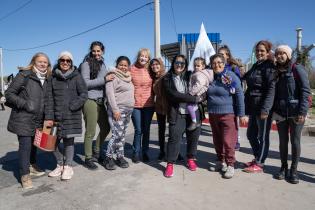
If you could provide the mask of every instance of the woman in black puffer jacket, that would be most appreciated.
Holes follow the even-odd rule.
[[[49,177],[57,177],[61,175],[61,179],[66,180],[71,179],[73,175],[72,162],[74,154],[74,138],[82,135],[82,121],[81,110],[83,105],[87,99],[87,87],[81,75],[73,64],[73,55],[66,51],[59,54],[57,65],[54,67],[52,77],[48,82],[47,91],[45,115],[45,119],[48,120],[48,124],[52,125],[53,121],[58,124],[58,140],[56,146],[56,150],[54,154],[57,160],[57,166],[53,171],[49,173]],[[63,139],[64,145],[64,149],[60,148],[59,144],[62,138]],[[65,161],[63,161],[64,157],[65,155]]]
[[[20,72],[17,75],[5,93],[6,100],[6,104],[12,108],[7,128],[10,132],[14,133],[18,136],[19,144],[19,148],[18,152],[19,158],[19,170],[21,178],[21,183],[24,189],[32,188],[32,183],[30,175],[39,176],[45,174],[36,164],[36,148],[33,144],[36,128],[42,128],[44,116],[44,94],[46,90],[47,82],[47,78],[51,73],[51,65],[48,56],[43,53],[36,53],[33,57],[30,63],[27,67],[19,67]]]

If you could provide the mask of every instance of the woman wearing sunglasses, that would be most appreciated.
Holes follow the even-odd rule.
[[[193,96],[189,94],[188,89],[189,81],[191,73],[190,71],[187,71],[187,60],[184,55],[178,55],[174,57],[174,58],[170,69],[163,79],[163,85],[165,89],[169,104],[169,114],[168,112],[169,120],[169,140],[167,146],[167,166],[163,176],[168,177],[172,177],[174,173],[173,172],[173,165],[177,159],[180,151],[180,147],[181,141],[183,137],[184,132],[186,131],[187,144],[187,166],[189,170],[194,171],[198,168],[195,162],[195,158],[197,149],[197,143],[199,138],[200,132],[200,127],[196,128],[197,129],[190,131],[186,129],[191,124],[191,119],[188,113],[187,107],[187,103],[196,103],[200,102],[200,96]],[[196,112],[197,122],[201,121],[200,120],[200,113]]]
[[[72,178],[73,174],[72,164],[74,153],[74,138],[82,135],[82,121],[81,110],[87,98],[87,87],[82,77],[73,64],[73,57],[70,52],[64,51],[59,54],[58,61],[53,70],[52,78],[48,81],[46,98],[45,103],[45,118],[49,126],[56,122],[58,126],[57,134],[58,138],[56,145],[56,150],[54,151],[54,155],[57,161],[57,167],[49,173],[49,177],[57,177],[61,176],[61,180],[68,180]],[[62,138],[64,146],[62,150],[59,144]]]

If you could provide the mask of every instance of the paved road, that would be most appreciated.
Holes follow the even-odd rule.
[[[22,190],[17,179],[17,142],[16,137],[6,131],[6,125],[9,115],[9,111],[0,112],[0,209],[96,209],[148,209],[152,210],[163,209],[249,209],[315,209],[315,137],[302,137],[302,155],[299,167],[301,182],[297,185],[293,185],[286,182],[273,179],[272,175],[278,171],[280,166],[278,147],[277,133],[271,132],[271,147],[269,159],[267,160],[265,174],[247,174],[241,171],[241,163],[252,159],[251,150],[245,136],[245,130],[241,128],[241,151],[237,152],[238,166],[234,179],[229,180],[222,179],[220,174],[208,171],[209,163],[214,162],[215,158],[211,134],[208,126],[203,126],[203,130],[198,147],[198,170],[194,172],[189,171],[182,162],[175,165],[175,177],[168,179],[163,177],[164,162],[159,163],[155,160],[158,154],[157,125],[152,123],[151,134],[150,154],[152,161],[147,164],[142,163],[134,164],[130,161],[132,136],[133,137],[131,124],[128,132],[126,148],[127,157],[131,166],[127,169],[118,169],[114,171],[108,171],[101,167],[96,171],[89,171],[82,166],[83,154],[82,138],[76,139],[76,150],[74,170],[75,174],[72,180],[66,182],[45,176],[32,180],[35,188],[31,190]],[[39,152],[38,159],[39,165],[48,172],[54,168],[55,162],[50,153]],[[184,153],[185,141],[182,145],[182,153]]]

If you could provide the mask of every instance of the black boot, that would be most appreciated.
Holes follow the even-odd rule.
[[[90,170],[95,170],[99,167],[94,163],[92,158],[87,158],[89,159],[85,159],[85,161],[84,166]]]
[[[135,154],[137,153],[133,154],[132,158],[132,162],[137,164],[138,162],[139,164],[140,160],[139,154]]]
[[[145,162],[149,162],[150,160],[149,155],[148,157],[147,153],[143,153],[142,158],[144,163]]]
[[[116,165],[114,159],[109,157],[106,157],[104,161],[103,166],[108,170],[114,170],[116,169]]]
[[[291,168],[290,173],[289,179],[288,181],[293,184],[297,184],[299,183],[299,179],[297,171],[297,169],[293,168]]]
[[[124,168],[128,168],[129,167],[129,163],[123,158],[125,157],[119,157],[118,159],[117,157],[116,163],[119,167]]]
[[[279,180],[287,179],[288,177],[288,166],[286,165],[282,165],[280,171],[279,170],[278,174],[275,175],[275,178]]]

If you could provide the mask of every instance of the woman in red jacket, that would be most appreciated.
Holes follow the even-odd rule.
[[[149,65],[150,57],[150,53],[149,49],[144,48],[139,50],[135,64],[131,66],[131,71],[130,69],[133,84],[135,89],[134,91],[135,103],[134,109],[132,115],[132,120],[135,130],[134,134],[133,149],[133,154],[132,161],[137,164],[140,160],[140,153],[142,149],[142,156],[144,163],[149,161],[148,151],[149,147],[149,143],[150,127],[152,118],[154,111],[154,99],[152,87],[153,82],[148,69]]]

